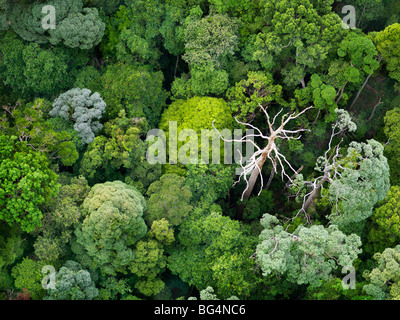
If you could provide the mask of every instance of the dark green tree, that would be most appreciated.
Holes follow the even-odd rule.
[[[10,269],[15,262],[23,256],[24,250],[26,246],[26,242],[21,231],[19,227],[15,226],[10,227],[6,222],[0,222],[0,291],[4,291],[13,287],[14,280],[11,276]]]
[[[400,119],[400,108],[397,106],[391,110],[387,111],[384,118],[384,131],[386,136],[389,140],[387,141],[389,142],[385,148],[385,154],[388,158],[388,162],[391,170],[390,181],[391,179],[392,184],[396,185],[400,182],[399,161],[399,153],[400,133],[399,129]]]
[[[148,124],[145,118],[129,118],[125,116],[125,111],[121,110],[119,116],[115,119],[111,120],[104,125],[104,134],[95,138],[83,155],[81,162],[80,173],[86,177],[92,183],[96,183],[103,182],[107,180],[125,180],[126,183],[136,186],[140,191],[144,191],[152,182],[156,181],[161,174],[161,164],[150,164],[145,158],[148,143],[141,140],[141,136],[147,131]]]
[[[1,78],[4,84],[8,86],[21,97],[30,97],[36,95],[50,99],[55,95],[64,90],[69,89],[74,81],[78,68],[86,64],[88,60],[86,53],[73,49],[58,47],[41,47],[36,43],[25,44],[15,33],[7,32],[2,39],[0,46],[0,64]]]
[[[234,182],[234,177],[235,169],[228,165],[209,164],[209,165],[202,164],[194,165],[187,165],[188,170],[186,177],[186,184],[192,192],[192,200],[190,201],[205,203],[203,202],[212,203],[221,198],[225,198],[227,195]]]
[[[23,106],[18,101],[15,107],[7,106],[3,106],[4,114],[0,126],[7,135],[16,135],[20,141],[26,141],[28,146],[34,150],[45,154],[49,159],[54,160],[59,159],[64,166],[72,166],[78,158],[78,153],[75,144],[72,140],[73,136],[67,130],[57,130],[52,122],[46,119],[49,106],[49,102],[43,99],[37,99],[33,102]]]
[[[68,245],[73,236],[74,230],[84,217],[80,209],[80,207],[90,190],[86,179],[82,177],[75,177],[70,180],[68,184],[63,184],[60,188],[58,195],[46,204],[43,214],[42,226],[34,232],[36,239],[34,244],[35,254],[39,259],[49,261],[56,261],[62,257],[67,256],[70,251]]]
[[[147,208],[145,216],[146,221],[150,225],[156,220],[164,218],[168,220],[172,226],[179,226],[185,218],[185,217],[189,215],[193,207],[190,204],[192,194],[189,188],[185,184],[185,178],[174,174],[164,174],[159,180],[152,183],[147,190],[147,194],[149,197],[147,204]]]
[[[127,117],[145,117],[149,123],[150,127],[154,128],[158,124],[162,110],[166,103],[167,93],[163,86],[164,77],[161,71],[155,72],[146,67],[117,63],[108,66],[105,71],[100,80],[101,86],[100,93],[107,105],[104,119],[108,120],[116,118],[121,110],[125,110]]]
[[[177,237],[179,244],[172,250],[171,254],[168,258],[168,267],[172,273],[177,274],[184,281],[202,290],[212,285],[218,295],[225,299],[235,294],[240,298],[249,297],[251,291],[258,282],[254,271],[255,267],[254,260],[248,258],[252,255],[252,247],[254,244],[241,230],[240,223],[218,213],[214,212],[207,214],[200,213],[197,209],[197,214],[192,214],[190,218],[186,218]]]

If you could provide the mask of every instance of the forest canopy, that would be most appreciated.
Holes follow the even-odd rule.
[[[230,299],[253,300],[399,300],[400,275],[400,2],[396,0],[81,0],[0,0],[0,300],[159,300]]]

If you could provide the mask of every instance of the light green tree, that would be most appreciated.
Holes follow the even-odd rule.
[[[390,177],[392,184],[397,185],[400,181],[399,160],[400,136],[399,126],[400,124],[400,108],[397,106],[391,110],[387,111],[384,118],[384,131],[389,143],[385,146],[385,154],[388,158],[389,165],[391,170],[391,174]]]
[[[56,28],[50,30],[50,35],[49,42],[54,45],[61,43],[70,48],[78,48],[84,50],[91,49],[100,43],[104,34],[105,25],[100,18],[96,8],[84,8],[82,12],[69,14],[66,18],[59,23]]]
[[[73,88],[62,94],[53,102],[53,107],[49,114],[53,117],[60,117],[67,121],[73,121],[75,131],[77,131],[83,143],[91,143],[95,137],[95,133],[99,131],[102,127],[102,125],[99,121],[106,108],[106,104],[98,92],[91,93],[91,90],[84,88]]]
[[[117,272],[126,273],[129,266],[135,258],[133,247],[137,241],[141,239],[147,232],[147,228],[143,218],[143,213],[146,207],[145,199],[143,197],[135,187],[127,185],[120,181],[116,181],[94,185],[86,198],[82,204],[81,209],[84,215],[86,216],[82,223],[75,229],[76,240],[72,245],[72,249],[83,267],[87,267],[91,270],[97,270],[104,275],[116,275]]]
[[[90,273],[82,268],[80,264],[68,259],[55,275],[55,279],[54,288],[49,288],[46,295],[43,300],[94,300],[98,295],[98,290],[95,286],[95,284],[91,277]]]
[[[43,216],[40,206],[50,200],[58,191],[57,176],[53,171],[49,169],[49,162],[45,155],[28,147],[25,142],[20,142],[16,136],[7,136],[0,133],[0,220],[4,220],[11,225],[15,223],[21,226],[22,231],[30,232],[41,225],[41,221]]]
[[[367,140],[366,143],[351,142],[347,150],[347,154],[342,160],[340,166],[344,168],[340,171],[340,175],[330,183],[327,197],[332,203],[332,208],[331,213],[328,217],[333,224],[337,224],[343,231],[358,230],[365,224],[366,219],[372,215],[374,205],[379,201],[383,200],[390,188],[389,175],[389,168],[386,157],[383,154],[383,145],[374,140]]]
[[[377,266],[370,271],[365,271],[363,275],[369,283],[363,287],[365,292],[370,295],[376,300],[399,300],[400,296],[400,247],[399,245],[393,248],[387,248],[381,253],[375,253],[374,258]]]
[[[14,286],[22,291],[23,288],[26,288],[30,292],[32,300],[42,300],[46,293],[45,289],[42,286],[42,281],[45,275],[42,273],[42,269],[45,265],[49,264],[45,261],[34,260],[27,258],[23,258],[22,262],[13,267],[11,274],[14,279],[15,279]]]
[[[134,286],[143,294],[147,296],[151,296],[160,292],[165,286],[164,282],[160,279],[159,275],[165,270],[167,257],[164,253],[163,246],[156,240],[151,239],[147,240],[140,240],[136,243],[135,250],[135,258],[130,267],[130,271],[140,277]]]
[[[155,221],[163,218],[167,219],[172,226],[179,226],[187,215],[188,216],[193,207],[190,204],[192,194],[189,188],[185,184],[185,178],[174,174],[164,174],[159,180],[152,183],[147,190],[147,194],[149,198],[147,202],[147,209],[145,214],[145,218],[149,225]]]
[[[370,221],[369,228],[367,249],[370,253],[381,252],[386,248],[393,247],[400,241],[400,218],[399,214],[400,204],[400,186],[392,186],[386,196],[384,200],[379,203],[379,206],[374,211]]]
[[[386,68],[388,71],[390,77],[400,82],[400,73],[399,64],[400,56],[399,52],[400,34],[400,23],[394,23],[382,31],[377,34],[374,40],[376,42],[377,48],[386,63]]]
[[[149,236],[155,239],[160,243],[166,246],[170,245],[171,244],[175,241],[174,232],[174,231],[170,223],[166,218],[163,218],[159,220],[154,220],[149,231]]]
[[[351,266],[361,251],[361,239],[356,235],[346,235],[339,230],[337,226],[333,224],[326,228],[321,225],[313,225],[308,228],[301,225],[292,233],[287,232],[279,223],[279,221],[276,217],[266,213],[261,220],[261,223],[265,229],[260,233],[260,242],[256,250],[256,257],[264,276],[276,275],[285,276],[289,282],[300,284],[306,284],[313,287],[317,287],[322,285],[323,281],[328,280],[331,274],[340,266]]]
[[[335,101],[336,96],[336,92],[335,88],[331,85],[324,83],[320,76],[316,74],[312,74],[311,78],[306,87],[300,90],[296,90],[295,94],[297,99],[300,100],[300,105],[306,105],[310,103],[314,105],[316,109],[325,111],[325,122],[333,122],[337,116],[335,111],[338,107]]]
[[[220,144],[222,150],[212,149],[212,140],[219,141],[219,136],[214,127],[221,130],[226,129],[233,129],[233,120],[230,109],[226,102],[222,99],[207,97],[195,97],[185,100],[177,100],[170,105],[163,113],[158,127],[165,132],[167,145],[168,155],[170,159],[169,163],[174,163],[178,161],[179,153],[188,156],[186,164],[194,162],[198,163],[198,154],[208,151],[208,159],[205,157],[204,161],[210,161],[214,152],[221,151],[219,155],[223,160],[224,154],[223,144]],[[170,144],[170,132],[174,133],[174,129],[171,125],[171,121],[173,126],[176,121],[176,138],[179,140],[179,136],[184,129],[189,129],[189,137],[186,137],[186,141],[177,141],[175,146]],[[208,130],[209,142],[210,147],[207,151],[205,145],[201,143],[201,138],[202,130]],[[181,147],[185,144],[190,150],[183,154],[186,149]]]

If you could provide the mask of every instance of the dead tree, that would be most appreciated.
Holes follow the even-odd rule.
[[[258,195],[261,193],[264,183],[261,171],[267,159],[271,161],[274,173],[278,173],[278,165],[281,169],[281,175],[282,181],[285,177],[292,182],[291,176],[286,173],[284,163],[295,173],[296,171],[289,162],[284,155],[280,153],[276,144],[276,139],[288,140],[293,139],[298,140],[302,136],[297,134],[310,130],[304,129],[291,130],[285,129],[289,122],[297,118],[313,107],[311,106],[298,113],[285,114],[281,117],[281,121],[279,127],[275,129],[275,124],[278,117],[282,112],[283,108],[273,117],[272,122],[266,108],[259,104],[259,106],[266,116],[269,134],[267,135],[263,134],[260,129],[248,123],[240,122],[235,116],[235,120],[239,123],[254,130],[255,134],[246,134],[240,139],[225,139],[215,127],[213,121],[213,127],[218,133],[221,139],[226,142],[252,143],[256,150],[244,164],[242,154],[238,151],[241,159],[239,163],[242,169],[238,179],[234,185],[241,181],[242,177],[246,182],[246,187],[241,196],[241,200],[248,200],[260,175],[261,186]],[[260,138],[266,140],[268,144],[264,147],[260,147],[254,140],[254,138]]]
[[[347,111],[340,109],[336,109],[338,116],[337,121],[332,126],[332,130],[328,145],[328,147],[323,156],[319,157],[317,161],[316,169],[323,174],[319,176],[312,181],[300,181],[304,188],[312,189],[303,196],[303,202],[301,208],[293,219],[297,217],[300,213],[304,213],[309,222],[307,211],[314,202],[320,190],[325,182],[329,182],[341,175],[338,170],[344,169],[338,161],[340,155],[339,150],[340,150],[339,146],[342,140],[334,146],[332,146],[333,138],[344,133],[345,131],[354,132],[357,128],[356,124],[350,120],[351,118]],[[291,186],[296,186],[294,182]]]

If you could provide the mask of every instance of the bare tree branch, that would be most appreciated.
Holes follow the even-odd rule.
[[[264,183],[261,171],[267,159],[271,161],[273,167],[273,171],[277,174],[277,162],[281,170],[281,176],[283,180],[285,176],[290,182],[292,179],[286,172],[285,165],[289,167],[292,172],[296,173],[296,171],[283,154],[278,151],[278,147],[275,142],[276,138],[279,138],[285,140],[296,139],[300,139],[301,136],[295,136],[301,133],[310,130],[302,128],[297,130],[288,130],[284,129],[289,122],[297,118],[313,107],[312,105],[298,113],[284,114],[281,118],[281,125],[276,129],[274,129],[277,118],[283,110],[282,108],[273,118],[272,121],[266,107],[265,109],[260,103],[259,106],[264,113],[266,117],[269,131],[269,135],[264,135],[260,129],[248,123],[244,123],[239,121],[235,118],[238,123],[251,128],[258,132],[254,134],[245,135],[240,139],[225,139],[214,125],[214,120],[212,126],[218,133],[222,140],[228,142],[250,142],[256,147],[256,151],[249,157],[246,164],[243,163],[243,158],[239,150],[241,171],[239,178],[234,184],[238,183],[243,178],[246,183],[246,187],[242,194],[241,201],[249,199],[258,178],[260,175],[261,185],[258,195],[262,191]],[[267,145],[263,148],[260,148],[252,139],[257,137],[268,141]]]

